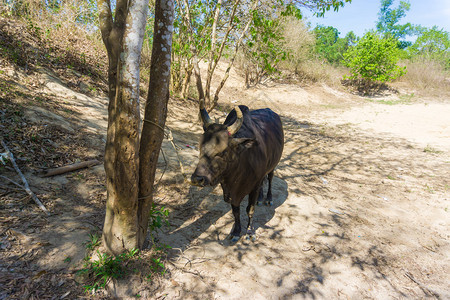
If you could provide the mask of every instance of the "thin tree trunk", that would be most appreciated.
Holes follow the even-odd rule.
[[[139,111],[139,66],[148,6],[145,0],[118,1],[116,9],[116,21],[111,25],[112,18],[109,1],[99,0],[98,4],[101,18],[102,35],[108,50],[109,62],[109,79],[110,89],[109,94],[110,100],[108,122],[107,143],[105,153],[105,168],[107,179],[107,196],[106,213],[103,234],[104,245],[108,252],[115,254],[138,247],[138,224],[137,219],[138,199],[139,127],[140,122]],[[107,21],[106,26],[102,21]]]
[[[227,40],[230,33],[234,27],[233,23],[234,21],[234,17],[236,14],[237,8],[241,0],[236,0],[233,6],[232,12],[229,17],[229,21],[228,25],[227,30],[223,38],[222,42],[216,55],[214,55],[213,50],[215,53],[215,39],[213,44],[214,48],[211,48],[210,62],[207,75],[207,79],[205,87],[205,92],[206,102],[209,107],[213,107],[217,104],[214,104],[215,100],[211,104],[210,93],[212,77],[214,73],[216,67],[222,55]]]
[[[219,18],[222,0],[218,0],[216,4],[216,6],[212,28],[211,41],[211,47],[209,55],[209,62],[207,71],[207,75],[205,89],[205,101],[208,106],[210,102],[210,89],[213,71],[214,66],[213,65],[214,60],[214,56],[216,49],[216,43],[217,33],[216,33],[218,18]]]
[[[164,129],[167,113],[167,106],[169,97],[170,74],[173,24],[174,14],[174,0],[157,0],[155,4],[154,42],[153,43],[149,90],[145,109],[145,113],[140,146],[139,187],[139,200],[138,219],[139,227],[138,244],[140,248],[144,243],[147,231],[149,215],[153,199],[153,192],[155,175],[158,158],[164,134]]]
[[[108,95],[109,100],[108,111],[108,120],[107,137],[105,149],[105,157],[104,162],[106,178],[107,199],[116,199],[114,186],[115,178],[115,171],[113,163],[116,159],[116,154],[114,148],[116,126],[116,100],[117,74],[118,59],[124,30],[127,7],[127,1],[117,1],[117,5],[115,15],[115,20],[113,20],[109,0],[97,0],[99,15],[99,23],[103,39],[108,55],[108,82],[109,86]],[[105,218],[105,223],[111,223],[111,215],[107,214]]]
[[[198,55],[197,50],[194,45],[195,45],[192,36],[194,32],[191,26],[191,16],[189,8],[189,5],[187,0],[183,0],[184,4],[186,8],[186,12],[183,14],[187,17],[183,19],[186,26],[189,30],[191,34],[188,34],[188,38],[192,48],[191,50],[193,54],[193,63],[194,75],[196,79],[196,85],[198,93],[199,101],[199,102],[203,101],[204,104],[205,98],[205,94],[203,88],[200,71],[198,59]]]
[[[190,82],[191,76],[192,76],[193,66],[190,60],[189,60],[185,69],[185,76],[183,81],[182,90],[181,94],[183,99],[187,99],[188,95]]]
[[[199,65],[198,60],[198,58],[194,55],[193,59],[193,63],[194,75],[196,79],[196,85],[198,93],[199,101],[205,103],[205,96],[203,88],[202,82]]]
[[[212,102],[210,107],[209,107],[208,111],[210,111],[215,108],[218,102],[219,98],[219,94],[229,76],[229,73],[234,62],[241,43],[246,33],[247,32],[252,20],[252,18],[250,17],[239,38],[235,45],[235,49],[234,50],[233,55],[228,65],[225,73],[220,83],[215,92],[215,94]],[[258,0],[254,0],[251,10],[252,11],[255,9],[258,2]]]

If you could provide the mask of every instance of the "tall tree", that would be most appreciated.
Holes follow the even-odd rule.
[[[173,25],[174,15],[174,0],[157,0],[155,6],[155,12],[154,35],[151,62],[149,89],[145,109],[144,120],[140,144],[139,187],[138,209],[139,239],[139,246],[143,245],[148,226],[149,214],[153,200],[154,181],[157,163],[162,141],[164,137],[164,130],[167,114],[167,108],[169,97]]]
[[[108,122],[107,139],[105,153],[105,162],[107,197],[106,213],[103,231],[104,245],[109,252],[116,254],[128,249],[141,248],[145,239],[153,185],[154,172],[163,134],[143,126],[142,140],[148,141],[153,134],[153,141],[150,146],[142,147],[143,162],[151,162],[140,171],[139,152],[140,105],[139,100],[139,65],[148,8],[148,2],[144,0],[117,0],[114,18],[111,9],[110,0],[98,0],[99,22],[103,40],[107,50],[109,63],[108,70],[109,93]],[[155,103],[154,96],[158,97],[157,101],[164,103],[162,107],[167,106],[173,12],[173,1],[158,0],[155,4],[155,31],[151,73],[160,72],[157,76],[151,76],[153,81],[150,85],[145,117],[160,130],[165,124],[165,114],[161,112],[161,103]],[[157,118],[151,117],[152,104],[159,113]],[[149,151],[156,151],[156,161],[153,155]]]
[[[399,5],[396,9],[390,8],[393,4],[394,0],[381,0],[381,6],[380,10],[378,14],[378,21],[376,26],[377,30],[381,33],[387,38],[391,37],[399,41],[398,48],[404,49],[412,43],[406,41],[402,41],[405,37],[414,33],[414,26],[410,23],[403,24],[399,24],[400,20],[405,16],[407,11],[409,11],[411,5],[410,5],[409,1],[400,1]]]
[[[262,41],[270,38],[277,43],[281,40],[278,26],[270,26],[279,21],[274,16],[283,14],[301,17],[300,7],[313,10],[317,15],[323,15],[325,11],[332,9],[337,10],[350,0],[273,0],[263,1],[259,0],[207,1],[199,1],[179,0],[177,5],[178,11],[183,15],[179,24],[179,28],[185,28],[191,51],[182,53],[187,56],[188,61],[191,57],[199,97],[206,105],[208,111],[215,107],[219,98],[219,94],[227,79],[231,68],[235,60],[237,52],[246,40],[254,38]],[[232,51],[228,51],[229,63],[220,83],[213,94],[211,87],[211,80],[218,64],[227,46]],[[286,54],[268,44],[265,54],[258,57],[268,69],[272,68],[271,61],[277,62]],[[199,70],[198,63],[203,58],[207,59],[208,67],[205,80],[203,83]],[[186,71],[185,75],[189,77],[190,72]],[[267,54],[272,59],[266,59]],[[191,71],[193,68],[185,68]],[[259,51],[250,51],[256,53]]]
[[[439,29],[436,25],[431,28],[422,28],[421,32],[416,40],[412,46],[408,48],[409,51],[412,56],[417,56],[435,60],[443,64],[446,69],[450,69],[450,33],[443,29]]]
[[[335,28],[331,26],[327,26],[317,25],[313,30],[316,37],[316,45],[315,49],[318,54],[329,62],[337,64],[337,63],[341,63],[343,59],[343,55],[352,44],[356,42],[356,37],[353,31],[348,32],[344,38],[339,38],[339,31]]]

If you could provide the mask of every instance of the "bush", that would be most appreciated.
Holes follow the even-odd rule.
[[[406,67],[398,67],[397,63],[399,59],[399,51],[396,39],[386,38],[382,38],[373,32],[367,32],[359,41],[356,46],[352,47],[346,52],[344,53],[345,65],[350,68],[350,75],[349,79],[362,79],[370,81],[383,83],[394,80],[406,73]]]

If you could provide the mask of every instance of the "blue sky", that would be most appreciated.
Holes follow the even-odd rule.
[[[357,36],[361,36],[367,31],[375,28],[378,17],[377,15],[380,8],[380,0],[352,0],[352,2],[347,4],[337,12],[331,11],[325,13],[325,17],[321,18],[313,17],[311,12],[302,9],[306,21],[311,23],[311,26],[314,27],[318,24],[336,27],[340,33],[340,37],[344,37],[347,32],[354,31]],[[442,28],[447,31],[450,31],[450,0],[409,0],[411,6],[405,17],[401,19],[400,24],[409,22],[416,25],[421,25],[426,27],[430,27],[437,25],[440,30]],[[396,0],[390,8],[397,8],[400,1]]]

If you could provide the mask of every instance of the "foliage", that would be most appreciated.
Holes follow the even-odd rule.
[[[328,10],[333,9],[336,11],[343,6],[346,1],[279,1],[277,4],[273,3],[262,5],[253,13],[249,36],[244,47],[244,51],[246,62],[244,67],[247,87],[250,83],[257,83],[264,77],[278,72],[280,63],[285,60],[294,65],[295,72],[297,73],[299,66],[303,64],[305,60],[311,59],[311,49],[312,39],[311,34],[303,30],[304,24],[300,20],[302,16],[301,11],[298,7],[310,9],[314,11],[316,15],[322,16]],[[351,40],[355,38],[353,32],[349,36],[344,39],[340,39],[333,49],[327,49],[328,53],[337,57],[329,60],[336,61],[342,59],[342,54],[346,49]],[[296,32],[298,36],[293,36]],[[336,54],[335,55],[335,51],[340,51]],[[335,39],[332,44],[336,43]]]
[[[395,0],[381,0],[381,6],[380,10],[378,14],[378,21],[376,27],[378,31],[383,34],[385,38],[391,37],[398,41],[398,46],[401,50],[411,45],[411,42],[406,41],[402,41],[405,37],[414,33],[415,32],[415,28],[411,23],[407,23],[402,25],[398,24],[401,19],[405,16],[407,11],[409,11],[410,7],[409,1],[400,1],[399,6],[395,9],[390,8]]]
[[[445,71],[444,65],[435,59],[428,58],[425,56],[418,55],[404,62],[408,71],[403,77],[401,81],[407,82],[409,86],[415,87],[413,89],[427,91],[427,94],[435,94],[436,96],[440,96],[450,89],[450,84],[448,80],[448,72]]]
[[[176,13],[174,25],[174,37],[172,77],[172,86],[175,92],[186,90],[185,86],[189,81],[192,70],[193,59],[200,60],[205,58],[208,65],[208,71],[204,94],[207,102],[212,100],[214,107],[220,90],[228,77],[229,67],[223,77],[223,81],[217,89],[213,101],[210,94],[210,82],[217,63],[223,56],[229,55],[231,68],[234,61],[237,49],[242,46],[246,48],[244,52],[248,61],[247,70],[257,70],[254,76],[256,81],[263,76],[276,72],[278,63],[288,57],[288,50],[282,47],[283,34],[281,23],[282,18],[290,16],[300,19],[302,15],[300,8],[306,8],[314,11],[316,15],[322,15],[328,10],[332,9],[337,10],[351,0],[344,0],[340,1],[306,0],[285,1],[281,0],[257,1],[192,1],[188,0],[176,2]],[[252,21],[248,32],[241,46],[241,34],[246,33],[248,21]],[[186,26],[188,11],[190,15],[190,25]],[[258,10],[253,10],[254,4],[258,4]],[[217,12],[219,19],[213,18]],[[213,28],[218,28],[215,35]],[[199,95],[204,93],[200,90]],[[183,80],[183,87],[180,85]]]
[[[279,62],[286,59],[287,53],[283,47],[283,37],[279,19],[276,19],[266,16],[259,11],[254,11],[252,18],[252,25],[250,29],[250,36],[247,42],[247,50],[253,62],[260,70],[258,77],[265,75],[269,75],[277,71],[276,67]]]
[[[175,13],[172,49],[171,79],[174,92],[179,92],[183,78],[187,76],[185,68],[189,68],[193,56],[197,54],[200,58],[206,54],[207,48],[210,43],[211,30],[213,19],[213,8],[210,3],[203,1],[191,2],[189,6],[185,7],[182,1],[175,1]],[[188,8],[191,18],[191,25],[193,32],[191,32],[185,22],[186,15]],[[192,40],[192,44],[186,41]]]
[[[349,3],[353,0],[329,0],[331,1],[325,0],[295,0],[293,1],[286,1],[287,6],[295,6],[308,9],[312,11],[313,11],[316,16],[323,17],[327,11],[328,11],[332,9],[338,12],[339,8],[343,7],[345,3]]]
[[[437,26],[430,28],[423,28],[420,34],[413,45],[407,49],[411,54],[412,57],[418,56],[437,61],[443,64],[446,69],[450,69],[450,33],[442,29],[439,30]]]
[[[101,241],[101,236],[96,233],[92,234],[90,232],[89,236],[89,240],[90,241],[86,242],[86,247],[87,249],[92,251],[93,250],[100,245]]]
[[[88,254],[85,258],[85,264],[78,274],[86,277],[85,281],[88,282],[84,285],[85,291],[96,291],[105,288],[106,284],[112,279],[124,278],[130,272],[130,268],[126,266],[134,259],[141,259],[138,249],[133,249],[127,252],[114,256],[102,253],[97,249],[97,258],[91,261],[89,254],[93,250],[100,245],[100,236],[96,234],[89,234],[89,241],[85,243]],[[169,213],[168,209],[162,207],[158,209],[155,204],[152,204],[149,217],[149,228],[153,243],[152,256],[147,266],[150,272],[146,277],[150,281],[154,274],[164,275],[166,271],[164,260],[166,254],[166,250],[172,247],[165,245],[160,246],[155,244],[153,236],[155,231],[165,225],[170,226],[168,219]]]
[[[91,31],[95,30],[98,26],[98,12],[96,2],[95,0],[74,0],[64,1],[60,0],[44,1],[16,0],[4,0],[7,13],[19,17],[27,19],[31,18],[36,21],[40,19],[41,21],[46,20],[51,20],[55,23],[63,24],[67,23],[71,25],[75,24],[83,27]]]
[[[150,261],[150,271],[148,275],[146,276],[148,281],[152,280],[154,274],[158,274],[162,276],[166,273],[166,268],[163,257],[167,256],[167,250],[172,248],[170,246],[166,245],[162,245],[160,246],[154,247],[154,254]]]
[[[159,209],[157,208],[155,203],[152,203],[152,205],[151,209],[149,213],[149,229],[151,234],[162,227],[165,223],[166,226],[170,226],[169,220],[169,210],[167,209],[163,206]]]
[[[317,25],[313,31],[316,37],[316,45],[315,49],[319,56],[325,59],[332,64],[336,64],[340,63],[343,59],[343,55],[351,45],[353,45],[356,41],[356,35],[351,31],[343,38],[339,38],[339,31],[335,28],[331,26],[327,26]]]
[[[105,253],[101,253],[97,249],[98,258],[93,261],[89,261],[89,260],[85,263],[84,268],[79,271],[79,274],[83,275],[87,275],[89,277],[88,284],[84,285],[85,291],[95,291],[99,289],[105,288],[106,284],[112,279],[123,278],[127,274],[127,270],[125,267],[126,263],[132,258],[137,256],[139,252],[136,248],[129,251],[116,256],[112,256]]]
[[[350,69],[351,74],[349,78],[352,79],[356,79],[360,78],[374,82],[379,82],[383,83],[394,80],[405,73],[405,69],[396,65],[399,59],[399,52],[396,41],[392,38],[383,38],[373,32],[368,32],[360,39],[356,46],[350,48],[344,55],[345,63]]]

